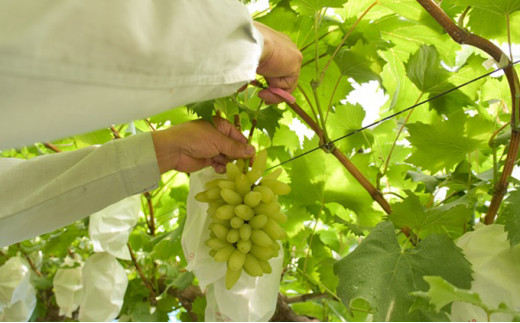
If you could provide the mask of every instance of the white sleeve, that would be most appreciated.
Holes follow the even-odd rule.
[[[143,192],[157,186],[160,178],[153,142],[149,132],[136,135],[113,141],[100,146],[92,146],[70,152],[42,156],[27,160],[8,158],[0,158],[0,247],[15,243],[59,228],[91,214],[128,196]]]
[[[237,0],[157,0],[153,1],[133,0],[0,0],[0,149],[11,148],[36,142],[56,139],[146,117],[185,104],[230,95],[242,85],[255,78],[263,43],[262,35],[254,28],[247,8]]]

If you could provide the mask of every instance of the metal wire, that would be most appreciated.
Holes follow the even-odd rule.
[[[444,92],[438,94],[398,112],[392,114],[386,117],[381,119],[361,128],[355,130],[347,134],[322,145],[316,147],[293,157],[265,170],[268,171],[282,165],[290,162],[294,160],[302,157],[310,153],[320,149],[330,147],[329,145],[358,133],[367,129],[373,127],[391,119],[401,114],[416,108],[417,107],[434,100],[466,86],[472,83],[489,76],[496,72],[515,65],[520,63],[520,59],[503,67],[499,68],[459,85]]]

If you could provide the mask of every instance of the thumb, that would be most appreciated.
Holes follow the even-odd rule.
[[[215,140],[215,145],[220,153],[230,158],[235,159],[248,158],[254,156],[255,152],[255,148],[248,144],[241,142],[235,140],[222,134]]]

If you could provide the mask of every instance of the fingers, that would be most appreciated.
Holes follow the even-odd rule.
[[[220,154],[224,155],[228,158],[233,159],[238,159],[251,158],[255,154],[255,150],[253,146],[247,144],[233,139],[225,135],[220,133],[221,134],[212,140],[214,140],[214,144],[216,148],[220,153]]]
[[[216,116],[212,118],[216,129],[223,134],[235,140],[240,142],[247,143],[247,139],[235,126],[225,119],[224,119],[220,117]]]

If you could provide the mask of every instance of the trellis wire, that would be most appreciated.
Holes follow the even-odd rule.
[[[376,121],[368,125],[355,130],[345,135],[330,141],[330,142],[318,146],[314,148],[286,160],[265,170],[268,171],[275,168],[295,160],[306,155],[311,153],[317,150],[328,147],[331,144],[351,136],[367,129],[373,127],[391,119],[401,114],[416,108],[417,107],[441,97],[466,86],[472,83],[489,76],[494,73],[504,69],[515,65],[520,62],[520,59],[505,66],[496,69],[464,83],[457,86],[446,91],[438,94],[418,103],[407,108]]]

